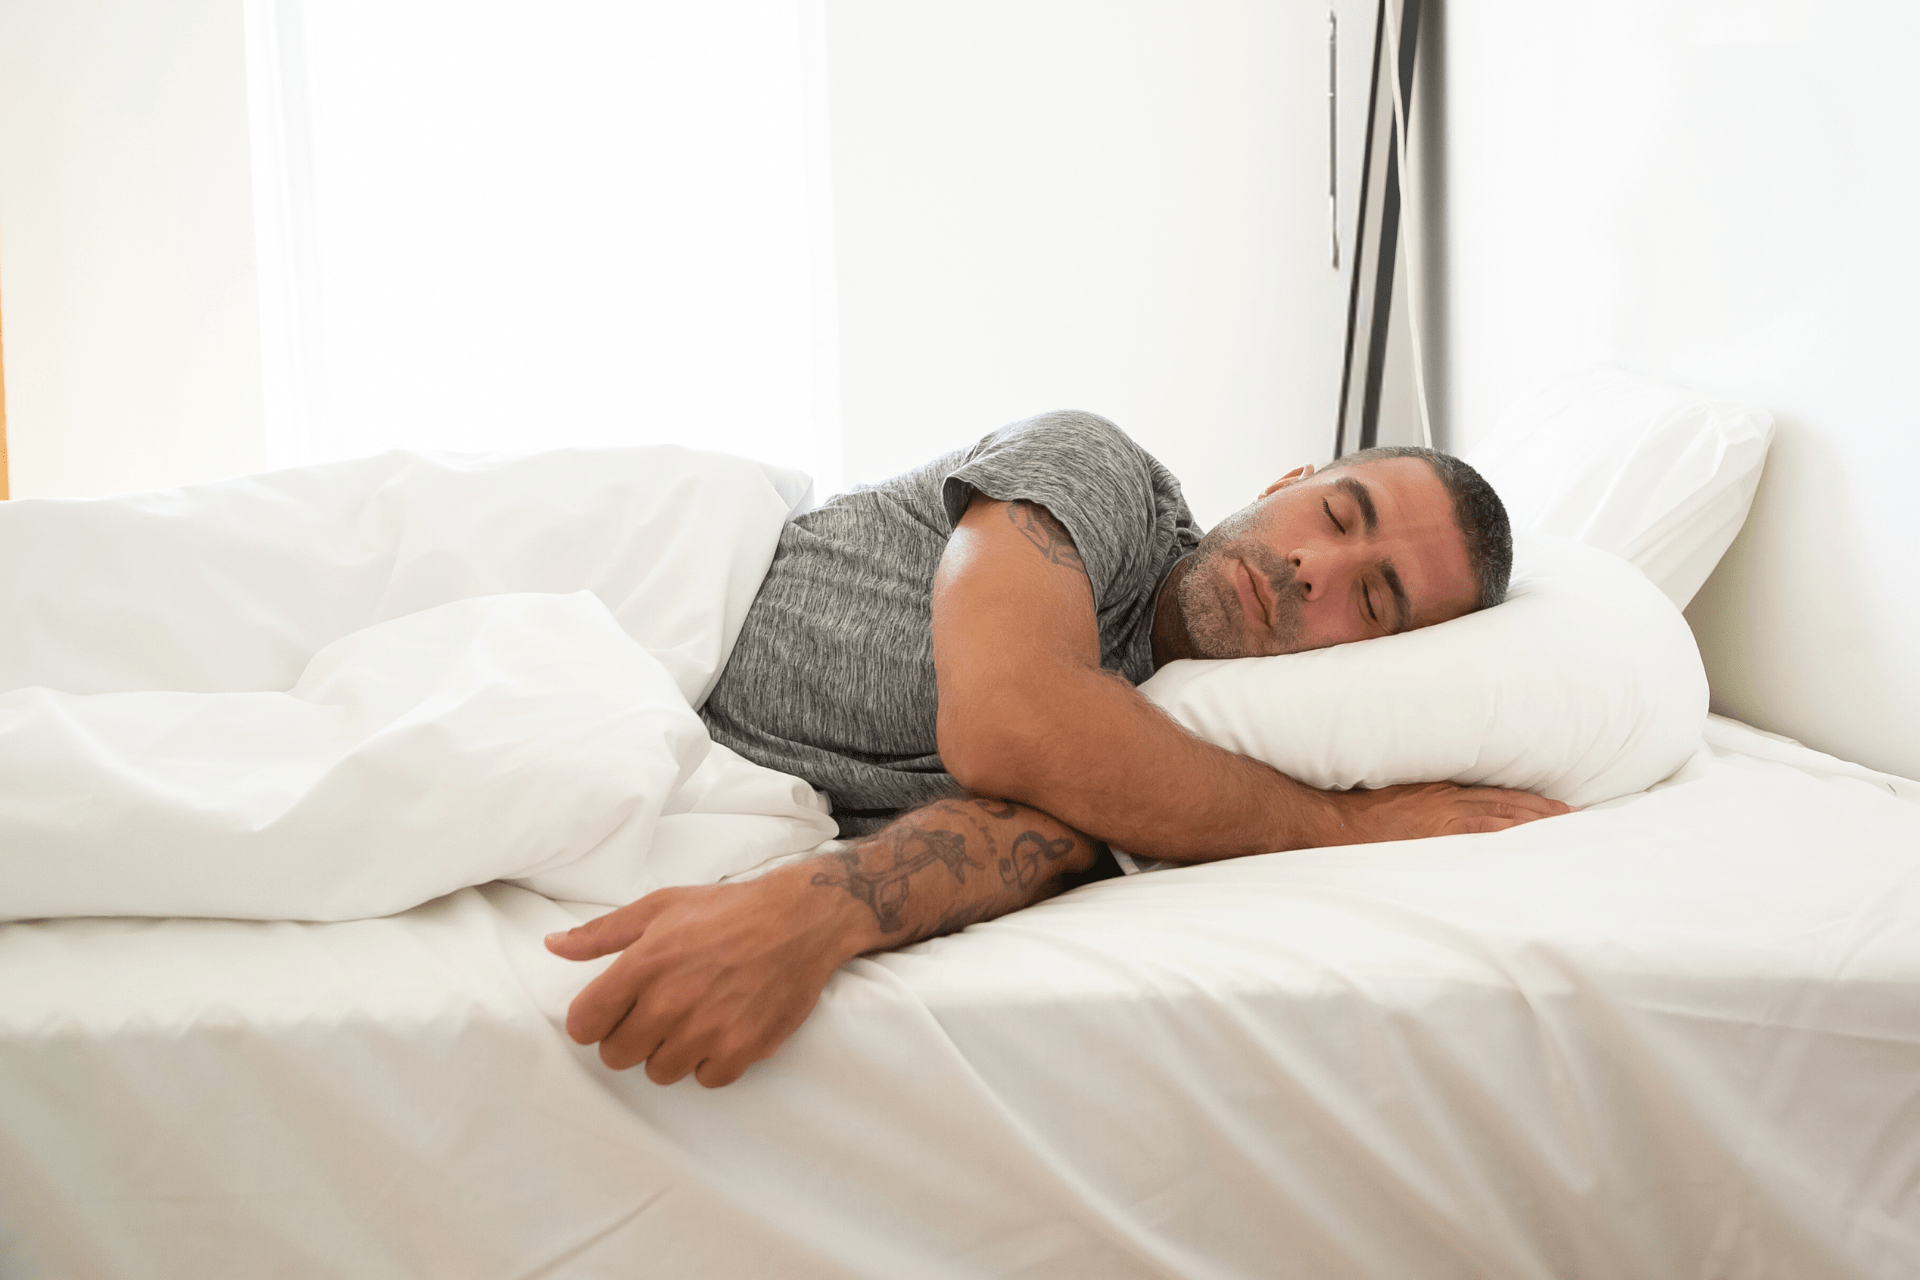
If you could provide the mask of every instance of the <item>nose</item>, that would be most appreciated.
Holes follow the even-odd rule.
[[[1295,582],[1304,602],[1310,603],[1331,593],[1339,583],[1352,575],[1357,554],[1342,547],[1318,547],[1307,545],[1289,552],[1286,557],[1293,569]]]

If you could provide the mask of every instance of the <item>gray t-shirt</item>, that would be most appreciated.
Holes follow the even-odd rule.
[[[866,834],[896,812],[951,792],[956,785],[936,754],[937,689],[932,649],[932,580],[950,534],[975,495],[1043,504],[1068,530],[1091,578],[1103,664],[1138,685],[1152,673],[1151,626],[1155,592],[1169,569],[1196,545],[1199,536],[1174,476],[1110,422],[1085,412],[1058,412],[1015,423],[962,450],[880,484],[842,494],[787,525],[728,663],[701,713],[713,738],[759,764],[800,776],[829,795],[843,836]]]

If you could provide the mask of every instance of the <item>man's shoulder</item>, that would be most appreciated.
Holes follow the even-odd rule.
[[[1020,420],[988,435],[967,451],[957,472],[1027,478],[1054,477],[1076,484],[1108,487],[1118,494],[1151,498],[1154,506],[1171,505],[1185,509],[1179,482],[1166,467],[1112,420],[1086,410],[1059,410]]]
[[[1069,457],[1079,451],[1091,450],[1096,453],[1110,451],[1145,457],[1150,456],[1118,425],[1103,416],[1083,410],[1063,409],[1037,415],[1007,425],[987,435],[969,453],[974,456],[999,446],[1024,445],[1058,450]]]

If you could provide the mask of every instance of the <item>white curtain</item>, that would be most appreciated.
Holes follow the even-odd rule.
[[[838,374],[820,0],[459,0],[248,0],[247,29],[270,464],[299,464],[399,447],[475,451],[671,441],[737,452],[809,470],[826,493],[839,483]]]

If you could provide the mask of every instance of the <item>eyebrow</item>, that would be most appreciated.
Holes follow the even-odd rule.
[[[1381,575],[1393,597],[1396,611],[1396,622],[1389,634],[1395,634],[1408,630],[1411,624],[1411,609],[1408,595],[1394,565],[1389,560],[1381,562],[1380,569]]]
[[[1353,500],[1359,509],[1367,534],[1373,534],[1377,532],[1378,521],[1376,509],[1368,489],[1360,480],[1352,477],[1342,477],[1335,482],[1335,486]]]
[[[1397,570],[1390,559],[1380,563],[1380,573],[1393,598],[1396,617],[1389,634],[1396,634],[1410,629],[1412,624],[1412,611],[1409,597]],[[1358,506],[1367,534],[1377,533],[1378,523],[1377,512],[1369,490],[1359,479],[1351,477],[1341,477],[1335,481],[1335,485]]]

